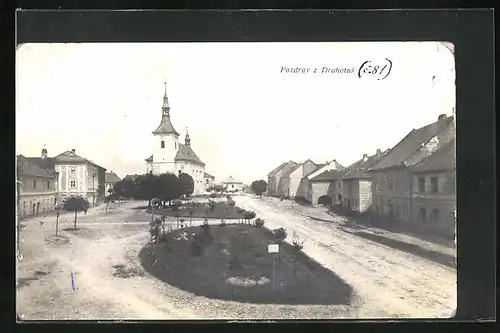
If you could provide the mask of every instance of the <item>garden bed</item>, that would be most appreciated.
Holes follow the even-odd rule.
[[[349,304],[352,292],[351,287],[335,274],[301,252],[296,250],[290,244],[282,244],[273,269],[273,259],[268,252],[268,245],[275,242],[274,237],[270,230],[241,224],[229,224],[225,226],[195,227],[186,228],[166,234],[166,242],[144,247],[138,255],[145,270],[157,278],[171,285],[200,296],[218,299],[263,304]]]
[[[243,218],[243,212],[239,207],[230,205],[225,202],[219,202],[214,205],[213,209],[207,209],[204,203],[195,203],[181,206],[176,209],[175,207],[166,207],[158,209],[154,209],[154,214],[162,214],[166,216],[183,217],[181,218],[189,219],[190,217],[195,218],[223,219],[221,218],[230,219],[238,219],[238,220]],[[146,211],[151,214],[151,207]],[[190,210],[192,210],[192,215],[190,215]]]

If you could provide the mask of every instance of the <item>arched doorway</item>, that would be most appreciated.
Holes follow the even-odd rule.
[[[339,192],[338,197],[338,203],[341,204],[342,204],[342,196]]]
[[[40,203],[39,201],[36,205],[36,215],[38,216],[39,215],[40,207]]]
[[[36,205],[34,202],[32,205],[32,215],[35,216],[36,214]]]
[[[327,195],[324,195],[318,198],[318,204],[323,205],[328,205],[332,203],[332,199],[331,197]]]
[[[347,208],[350,212],[351,208],[351,204],[350,199],[347,199]]]

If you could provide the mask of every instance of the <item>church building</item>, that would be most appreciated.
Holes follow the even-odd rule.
[[[185,136],[184,143],[179,143],[179,134],[174,128],[171,122],[170,115],[170,110],[165,83],[161,120],[160,124],[152,133],[153,154],[144,161],[146,161],[147,173],[159,174],[166,173],[173,173],[177,175],[184,173],[188,174],[193,178],[194,184],[194,195],[205,193],[204,179],[205,171],[205,165],[195,153],[191,147],[191,140],[187,131]]]

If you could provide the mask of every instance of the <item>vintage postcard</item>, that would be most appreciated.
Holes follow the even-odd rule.
[[[450,318],[457,307],[455,163],[455,74],[454,45],[445,41],[427,42],[231,43],[119,43],[23,44],[17,48],[16,73],[17,315],[20,320],[177,320],[220,319],[236,320]]]

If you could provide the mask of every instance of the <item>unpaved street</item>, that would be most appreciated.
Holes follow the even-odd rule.
[[[456,270],[415,255],[394,249],[359,237],[339,228],[341,221],[329,222],[320,221],[334,219],[320,208],[311,208],[267,198],[258,199],[252,196],[234,196],[238,206],[257,211],[257,216],[266,219],[266,228],[285,227],[291,240],[293,231],[306,237],[304,252],[337,274],[354,289],[355,295],[352,305],[273,305],[249,304],[204,298],[166,284],[145,272],[138,259],[138,253],[149,239],[147,222],[151,217],[140,209],[133,209],[144,202],[129,202],[113,206],[107,215],[103,206],[92,208],[87,215],[79,214],[77,232],[70,230],[73,226],[73,214],[67,213],[61,215],[59,228],[62,241],[58,244],[47,242],[55,233],[55,216],[26,219],[20,235],[23,258],[18,265],[17,313],[24,320],[63,319],[305,319],[405,317],[435,317],[450,316],[454,311],[456,299]],[[454,250],[430,244],[419,244],[445,252]],[[127,277],[116,275],[118,266],[129,272]],[[72,286],[71,273],[73,272],[75,291]]]
[[[267,228],[286,228],[288,235],[287,241],[291,242],[294,230],[302,239],[306,238],[303,251],[337,274],[354,288],[359,304],[359,316],[364,317],[405,317],[422,318],[449,317],[453,315],[456,307],[456,270],[424,258],[359,237],[351,233],[344,227],[343,218],[334,218],[325,212],[323,208],[304,207],[289,201],[280,201],[274,198],[258,198],[254,196],[240,196],[235,199],[239,207],[256,211],[258,216],[265,219]],[[391,234],[386,237],[398,238],[402,241],[411,242],[417,246],[453,255],[454,249],[429,243],[407,236]],[[381,231],[367,229],[367,232],[381,233]]]

